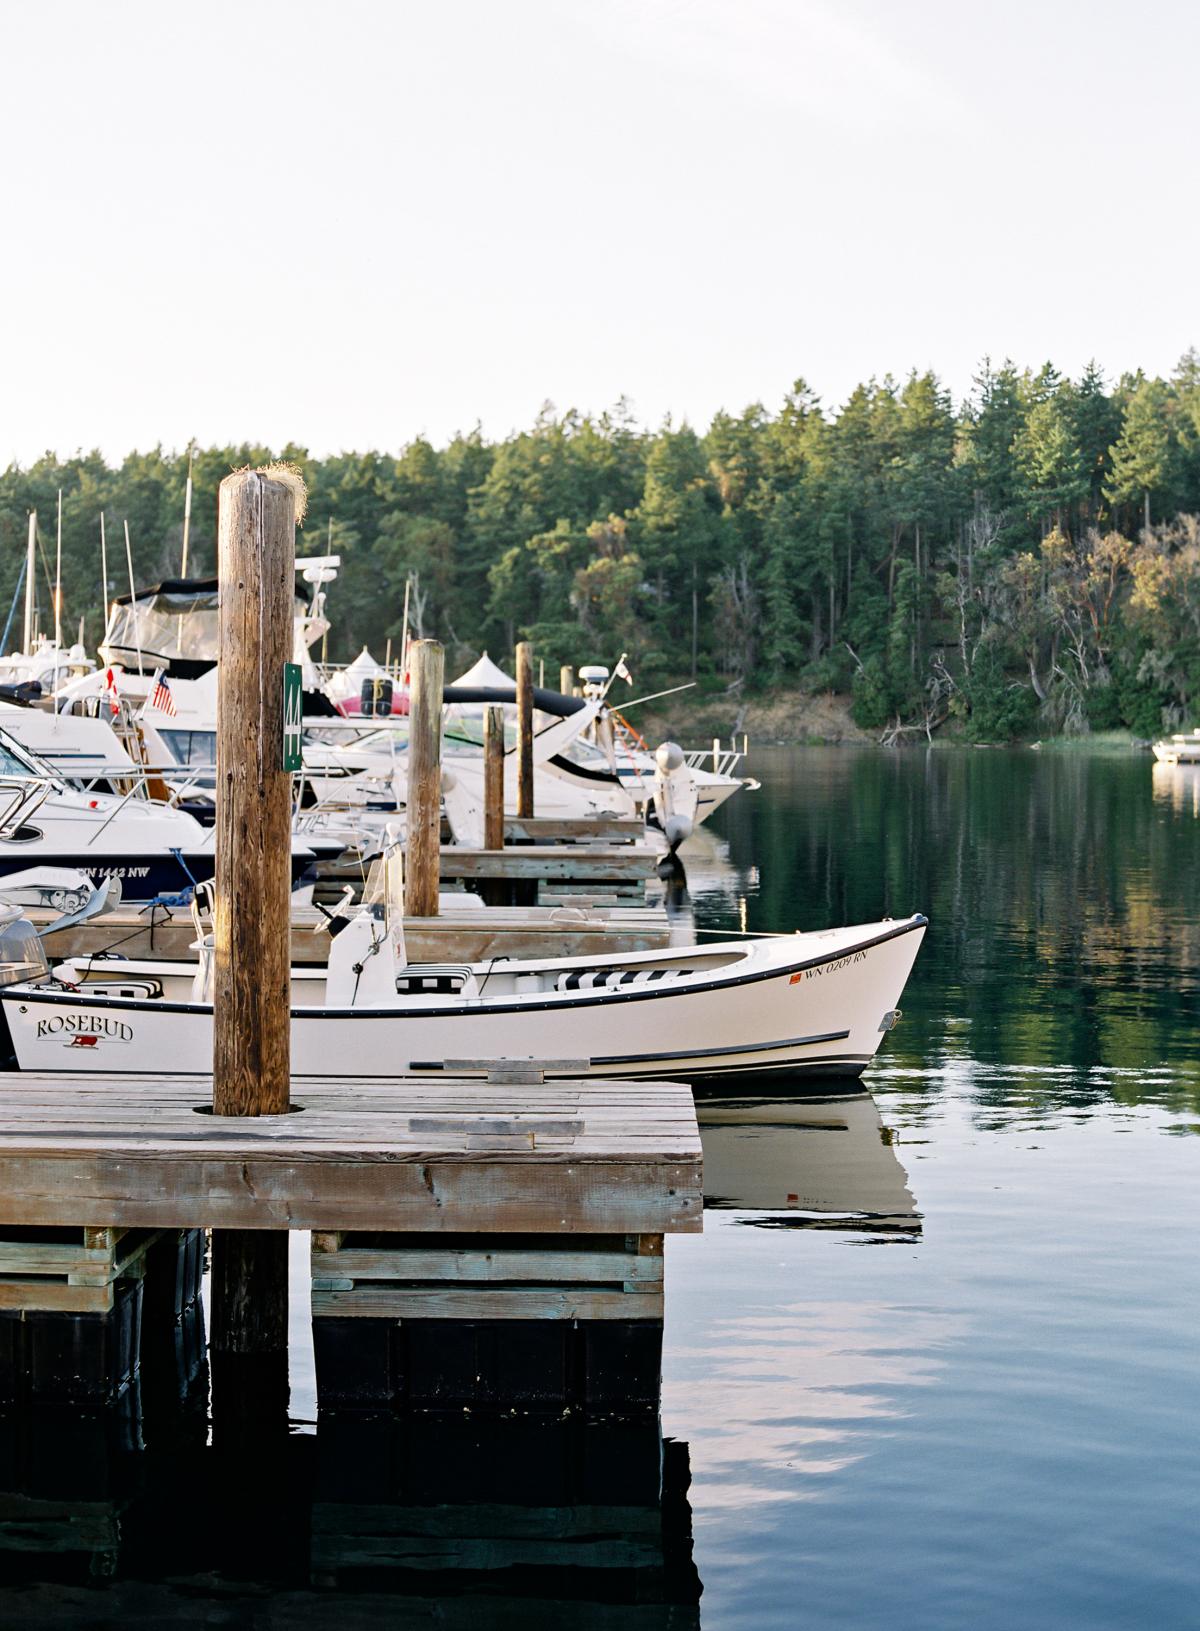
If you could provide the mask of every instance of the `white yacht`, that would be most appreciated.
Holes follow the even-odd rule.
[[[0,727],[0,878],[40,865],[77,870],[97,884],[108,878],[118,878],[126,901],[144,902],[163,897],[180,897],[213,875],[215,865],[214,834],[186,812],[136,796],[139,780],[120,796],[91,787],[71,787],[60,771],[21,745],[9,731]],[[317,859],[310,847],[295,846],[292,865],[293,883],[307,882]],[[28,710],[0,713],[0,720],[10,720]]]
[[[1170,764],[1200,764],[1200,727],[1196,727],[1192,732],[1175,734],[1168,738],[1157,741],[1153,744],[1153,751],[1156,759],[1160,762]]]

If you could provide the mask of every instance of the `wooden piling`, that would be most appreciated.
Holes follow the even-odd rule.
[[[504,783],[505,751],[504,712],[500,707],[488,707],[485,712],[484,739],[484,847],[489,851],[502,849],[505,842],[505,787]],[[511,905],[513,901],[513,886],[505,880],[481,879],[474,887],[485,905],[493,908]]]
[[[489,850],[504,848],[504,772],[505,744],[503,710],[497,706],[489,706],[485,714],[484,759],[484,847]]]
[[[575,688],[575,673],[572,665],[560,665],[560,672],[559,689],[562,695],[573,696]]]
[[[520,642],[516,648],[516,682],[518,777],[517,815],[525,817],[534,816],[533,717],[533,692],[532,647],[529,642]]]
[[[444,672],[444,648],[435,640],[417,640],[409,648],[410,691],[405,896],[407,913],[421,918],[438,916],[440,849],[442,699]]]
[[[216,1115],[276,1114],[288,1110],[289,1082],[291,776],[283,770],[283,669],[292,652],[294,604],[294,498],[290,486],[246,470],[226,478],[219,490],[218,550],[220,588],[218,666],[213,1105]]]
[[[292,486],[257,472],[241,471],[227,477],[219,489],[218,538],[219,579],[214,1007],[213,1111],[216,1116],[253,1117],[287,1112],[290,1086],[290,917],[291,777],[283,768],[284,664],[290,659],[293,641],[295,500]],[[213,1231],[212,1348],[229,1366],[214,1366],[214,1403],[221,1369],[231,1377],[223,1399],[238,1420],[252,1408],[245,1382],[247,1362],[286,1403],[287,1261],[286,1231]]]

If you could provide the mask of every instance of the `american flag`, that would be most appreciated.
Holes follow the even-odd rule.
[[[171,716],[176,716],[177,710],[173,697],[168,686],[164,671],[160,669],[156,673],[149,701],[151,708]]]

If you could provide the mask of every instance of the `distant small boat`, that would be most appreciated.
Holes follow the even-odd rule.
[[[1189,733],[1180,733],[1153,743],[1153,752],[1158,761],[1170,764],[1191,764],[1200,763],[1200,726]]]

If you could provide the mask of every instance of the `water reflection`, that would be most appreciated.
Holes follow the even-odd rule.
[[[1200,818],[1200,764],[1173,764],[1155,761],[1152,767],[1152,794],[1156,803],[1168,805],[1177,814]]]
[[[775,1226],[811,1228],[850,1228],[911,1239],[920,1233],[920,1220],[896,1146],[895,1133],[883,1125],[875,1100],[866,1092],[825,1096],[774,1091],[758,1096],[702,1089],[695,1094],[704,1154],[706,1207],[775,1214]],[[746,1222],[763,1223],[762,1218],[744,1218]]]
[[[578,1422],[350,1417],[323,1419],[317,1433],[256,1440],[241,1451],[212,1434],[203,1409],[179,1413],[174,1433],[147,1440],[140,1386],[135,1382],[115,1404],[99,1411],[45,1406],[0,1420],[0,1580],[5,1631],[29,1625],[365,1626],[384,1617],[388,1626],[561,1625],[654,1631],[698,1631],[700,1584],[692,1559],[688,1447],[663,1438],[657,1423],[593,1427]]]

